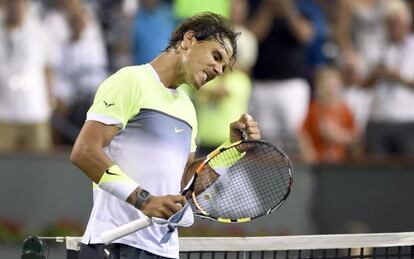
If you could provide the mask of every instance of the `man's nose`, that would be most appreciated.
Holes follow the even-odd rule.
[[[216,75],[221,75],[223,72],[223,66],[221,64],[217,64],[214,68],[214,73],[215,71]]]

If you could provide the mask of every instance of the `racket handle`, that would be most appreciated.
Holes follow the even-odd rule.
[[[106,231],[100,234],[100,236],[102,240],[105,245],[108,245],[115,240],[132,233],[149,226],[152,224],[152,220],[148,217],[144,216],[144,218],[141,218],[128,223],[116,228],[115,229]]]
[[[242,140],[248,140],[248,134],[247,129],[241,129],[242,136]],[[253,119],[252,116],[246,113],[244,116],[244,117],[246,121],[246,122]]]

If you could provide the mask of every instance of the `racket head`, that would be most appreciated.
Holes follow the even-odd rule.
[[[196,215],[216,221],[228,223],[236,223],[245,222],[269,214],[281,206],[287,198],[293,185],[292,166],[290,161],[285,153],[272,144],[258,140],[242,140],[224,148],[212,152],[196,170],[194,181],[190,188],[193,206]]]

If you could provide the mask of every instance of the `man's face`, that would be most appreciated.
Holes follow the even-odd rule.
[[[193,86],[198,89],[207,82],[222,74],[226,70],[229,68],[232,52],[232,48],[228,40],[225,40],[226,47],[215,40],[203,41],[198,41],[193,37],[190,43],[187,42],[188,48],[183,57],[183,67],[185,75],[185,82]]]

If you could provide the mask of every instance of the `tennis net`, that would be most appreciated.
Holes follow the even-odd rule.
[[[399,233],[357,234],[327,235],[280,236],[276,237],[194,237],[180,238],[180,258],[185,259],[254,259],[258,258],[262,259],[284,258],[288,259],[311,258],[402,258],[414,258],[414,232],[401,232]],[[65,240],[68,258],[75,259],[78,250],[80,238],[74,237],[66,237],[59,240]]]

